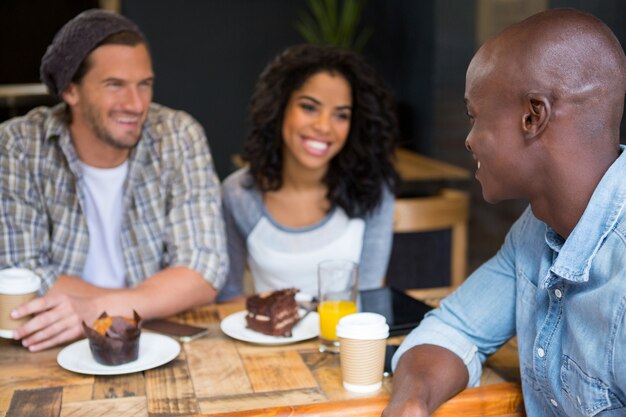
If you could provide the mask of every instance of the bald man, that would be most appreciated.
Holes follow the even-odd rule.
[[[531,204],[510,230],[500,251],[470,277],[407,337],[392,360],[395,371],[392,397],[383,417],[428,416],[444,401],[466,387],[478,385],[484,360],[512,337],[517,334],[524,401],[528,416],[626,416],[626,153],[619,143],[619,127],[623,112],[626,85],[626,59],[622,48],[609,28],[595,17],[575,10],[561,9],[542,12],[508,28],[482,46],[472,60],[467,71],[465,97],[471,128],[465,143],[477,162],[476,177],[481,184],[484,198],[491,203],[514,198],[527,199]]]

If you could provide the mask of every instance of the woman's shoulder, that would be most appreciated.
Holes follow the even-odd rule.
[[[255,195],[258,195],[258,190],[250,173],[248,167],[244,167],[232,173],[223,181],[222,185],[224,196],[224,198],[232,198],[236,199],[251,198]]]
[[[237,217],[243,216],[247,219],[246,223],[251,222],[256,222],[263,212],[263,203],[262,198],[247,167],[244,167],[232,173],[223,181],[222,186],[223,201],[225,209],[231,212]]]

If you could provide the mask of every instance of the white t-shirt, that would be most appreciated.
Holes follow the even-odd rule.
[[[80,162],[83,173],[83,192],[85,199],[85,212],[89,236],[89,246],[87,258],[82,276],[83,280],[100,287],[111,288],[125,288],[125,265],[120,240],[122,223],[123,201],[123,187],[128,171],[128,161],[117,167],[104,169],[93,167]]]
[[[311,297],[318,295],[317,265],[322,261],[330,259],[345,259],[358,263],[361,255],[365,223],[361,218],[350,219],[341,208],[337,207],[331,214],[313,227],[296,229],[285,228],[272,221],[269,216],[261,218],[248,237],[248,261],[254,280],[255,290],[259,292],[292,287],[298,288],[302,294]]]

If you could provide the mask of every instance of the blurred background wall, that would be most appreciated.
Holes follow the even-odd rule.
[[[308,10],[306,0],[57,0],[2,0],[0,4],[0,50],[3,54],[0,69],[0,84],[38,83],[39,61],[54,33],[70,18],[83,9],[101,6],[115,9],[137,22],[149,39],[156,76],[154,101],[191,113],[205,127],[218,173],[223,178],[233,170],[231,155],[241,152],[247,129],[247,105],[258,75],[272,58],[286,47],[304,41],[294,26],[300,15]],[[396,96],[402,129],[402,146],[474,171],[474,162],[463,146],[468,127],[463,100],[465,70],[473,54],[482,41],[505,26],[544,8],[575,7],[595,14],[610,26],[625,46],[626,42],[626,2],[619,0],[368,0],[361,23],[372,29],[372,37],[362,52],[385,80]],[[519,201],[488,205],[482,199],[479,183],[472,180],[469,259],[470,272],[499,249],[507,229],[527,204]],[[35,103],[28,102],[21,108],[0,107],[0,120],[26,111]],[[622,122],[622,142],[626,142],[626,121]],[[45,105],[54,100],[41,98]]]

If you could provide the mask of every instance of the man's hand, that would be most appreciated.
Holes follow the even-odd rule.
[[[382,417],[427,417],[443,403],[466,387],[468,380],[468,371],[462,360],[452,352],[442,347],[426,344],[415,346],[405,352],[400,358],[394,374],[391,399],[387,407],[383,410]]]
[[[182,267],[171,267],[157,273],[135,288],[112,289],[97,287],[86,282],[77,277],[61,275],[44,296],[26,303],[15,310],[13,318],[21,318],[34,314],[34,317],[14,332],[14,338],[22,341],[23,345],[33,352],[46,349],[75,339],[83,335],[82,320],[91,325],[104,310],[110,315],[132,316],[133,309],[145,320],[160,317],[166,317],[199,305],[208,304],[215,299],[217,291],[195,271]]]
[[[28,348],[32,352],[40,351],[79,338],[83,333],[81,324],[84,319],[89,324],[96,319],[99,313],[95,304],[91,299],[58,293],[49,293],[44,296],[35,299],[19,307],[12,313],[12,317],[17,319],[31,315],[35,316],[14,332],[14,338],[22,341],[23,346]]]

